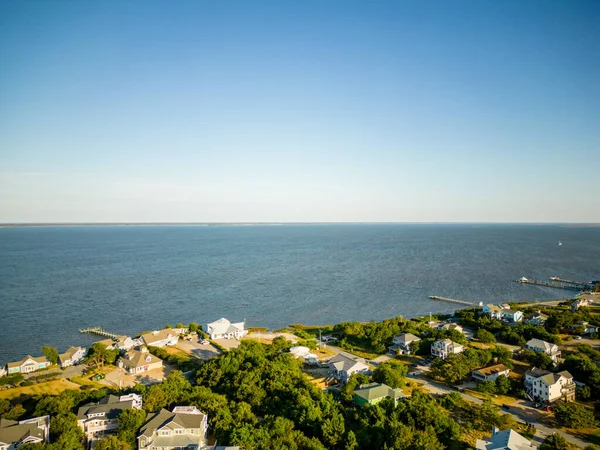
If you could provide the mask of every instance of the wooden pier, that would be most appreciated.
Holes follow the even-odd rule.
[[[119,337],[119,335],[107,331],[102,329],[101,327],[90,327],[83,329],[79,329],[80,334],[81,333],[87,333],[99,335],[105,337],[106,337],[117,340]]]
[[[576,286],[580,286],[582,288],[586,288],[588,287],[590,283],[583,282],[566,279],[564,279],[557,277],[550,277],[549,279],[554,282],[558,282],[566,284],[571,284]]]
[[[520,279],[514,281],[521,284],[535,285],[554,288],[567,290],[580,291],[584,289],[584,286],[576,285],[567,283],[563,281],[541,281],[529,279],[523,277]]]
[[[445,297],[437,296],[429,296],[429,299],[434,300],[450,302],[469,306],[479,306],[479,305],[473,302],[466,301],[458,299],[454,299]]]

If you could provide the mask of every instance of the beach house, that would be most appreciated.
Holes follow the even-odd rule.
[[[361,385],[358,389],[354,390],[353,401],[356,405],[361,406],[367,404],[373,405],[386,398],[391,398],[395,403],[408,396],[399,388],[393,389],[385,384],[379,383],[369,383],[371,384]]]
[[[214,322],[207,324],[207,328],[206,331],[210,338],[211,339],[240,339],[249,332],[245,329],[245,322],[233,323],[224,318],[222,318]]]
[[[544,325],[547,319],[548,319],[548,315],[544,314],[539,310],[534,313],[528,316],[525,320],[526,323],[533,325],[539,326]]]
[[[203,449],[207,444],[207,416],[193,406],[177,406],[170,413],[167,409],[162,409],[158,412],[150,415],[145,423],[141,428],[138,438],[138,450],[162,449],[160,450],[186,449]]]
[[[49,443],[50,416],[42,416],[30,419],[17,421],[0,418],[0,450],[14,450],[26,444]]]
[[[493,427],[491,436],[487,438],[477,440],[475,448],[478,450],[532,450],[538,447],[534,446],[531,441],[522,436],[518,433],[511,429],[501,431],[497,428]]]
[[[482,312],[485,314],[489,315],[491,318],[501,320],[502,318],[502,311],[505,309],[503,308],[493,304],[487,304],[482,307]]]
[[[438,357],[442,359],[446,359],[449,355],[454,354],[458,354],[464,351],[464,346],[460,344],[456,343],[449,339],[442,339],[434,342],[431,346],[431,355]]]
[[[523,312],[518,310],[508,309],[503,309],[501,312],[501,320],[508,323],[518,323],[522,321],[523,319]]]
[[[472,374],[472,378],[477,381],[495,381],[501,375],[508,377],[510,373],[510,369],[502,364],[499,364],[491,366],[474,370],[473,370]]]
[[[551,357],[554,362],[557,362],[558,358],[560,358],[561,353],[557,345],[535,338],[533,338],[527,342],[524,347],[525,349],[533,351],[537,353],[544,353]]]
[[[156,369],[162,368],[163,366],[162,360],[149,353],[148,348],[143,347],[139,350],[131,350],[125,353],[119,360],[118,366],[125,369],[129,373],[134,375]]]
[[[554,373],[544,370],[535,368],[526,372],[524,382],[527,396],[532,400],[550,403],[559,400],[568,401],[574,401],[575,397],[575,390],[576,386],[574,382],[573,377],[568,371]]]
[[[33,372],[50,367],[51,363],[47,359],[45,356],[37,357],[33,357],[28,355],[21,360],[16,362],[11,362],[7,364],[7,371],[8,375],[18,373],[24,374]]]
[[[329,360],[329,376],[332,378],[338,379],[345,384],[352,375],[358,373],[366,373],[370,370],[368,365],[364,363],[364,360],[356,360],[341,354],[338,354]]]
[[[80,347],[69,347],[66,352],[58,355],[60,368],[64,368],[81,363],[85,357],[86,353],[86,348]]]
[[[411,354],[411,348],[412,344],[421,340],[420,338],[410,333],[403,333],[393,337],[393,344],[388,349],[390,354],[395,355],[407,355]]]
[[[142,409],[142,397],[137,394],[129,394],[118,397],[114,395],[109,395],[98,402],[92,402],[78,408],[77,416],[78,426],[83,430],[86,441],[90,444],[92,442],[114,432],[118,426],[118,417],[121,412],[127,409]]]
[[[143,334],[141,337],[143,344],[147,346],[162,347],[176,345],[178,342],[180,333],[177,332],[172,329],[162,329],[164,330],[155,331],[148,333]]]
[[[440,324],[437,328],[438,330],[455,331],[459,332],[463,334],[464,334],[463,328],[461,325],[454,323],[443,323],[445,324]]]

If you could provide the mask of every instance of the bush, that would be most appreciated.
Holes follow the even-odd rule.
[[[553,406],[553,411],[556,421],[561,425],[569,428],[580,429],[595,427],[595,419],[593,411],[579,405],[572,403],[559,402]]]
[[[484,343],[496,343],[496,339],[494,335],[490,332],[484,329],[480,329],[475,333],[474,337],[480,341]]]
[[[479,391],[483,393],[494,394],[496,393],[496,384],[495,382],[490,380],[486,380],[479,383],[477,387]]]

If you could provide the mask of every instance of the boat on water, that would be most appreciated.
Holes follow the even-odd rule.
[[[562,243],[559,239],[558,246],[562,246]]]

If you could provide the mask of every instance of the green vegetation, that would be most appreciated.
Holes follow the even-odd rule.
[[[114,364],[119,354],[119,351],[106,348],[106,346],[100,342],[95,342],[88,350],[88,354],[86,360],[87,363],[101,367],[105,364]]]
[[[200,363],[197,359],[188,354],[184,352],[180,351],[176,353],[169,353],[166,349],[157,347],[150,346],[148,349],[151,354],[161,359],[162,360],[178,366],[181,370],[185,371],[194,370],[198,368]]]
[[[128,444],[132,448],[136,448],[137,444],[137,440],[136,439],[138,431],[145,422],[147,415],[146,411],[135,409],[128,409],[121,412],[118,417],[118,421],[119,423],[117,431],[117,437],[122,441]]]
[[[94,450],[132,450],[132,445],[120,439],[116,436],[109,436],[98,440],[94,447]]]
[[[379,383],[383,383],[393,388],[397,388],[405,385],[405,378],[409,368],[404,364],[394,361],[388,361],[380,364],[375,370],[373,374],[373,380]]]
[[[552,411],[557,422],[562,426],[575,429],[581,429],[594,427],[596,424],[593,411],[580,405],[573,403],[558,402],[553,407]]]
[[[58,362],[58,352],[56,348],[54,347],[47,346],[43,346],[41,349],[45,357],[53,364],[57,364]]]
[[[487,343],[496,343],[496,339],[494,335],[490,332],[483,328],[479,328],[474,335],[475,339],[479,340],[480,342]]]
[[[24,379],[24,376],[19,373],[16,374],[8,375],[1,377],[0,378],[0,386],[11,385],[16,386],[20,384]]]

